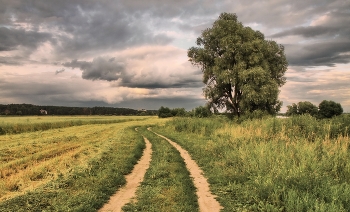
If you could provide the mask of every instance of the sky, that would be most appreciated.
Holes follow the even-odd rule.
[[[183,107],[188,110],[204,104],[202,72],[188,61],[187,50],[195,44],[196,39],[204,29],[209,28],[222,12],[236,13],[239,21],[255,30],[261,31],[266,39],[273,40],[284,46],[289,66],[285,75],[287,82],[281,89],[279,98],[283,103],[282,112],[286,111],[288,105],[302,101],[309,101],[317,105],[323,100],[332,100],[341,104],[345,112],[350,112],[350,0],[268,0],[262,1],[240,0],[224,0],[220,1],[202,0],[147,0],[62,0],[58,1],[38,0],[0,0],[0,104],[23,103],[41,105],[92,107],[96,106],[125,107],[136,109],[158,109],[161,105],[172,108]]]

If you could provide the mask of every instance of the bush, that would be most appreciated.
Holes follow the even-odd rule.
[[[319,118],[331,118],[334,116],[340,115],[343,113],[343,109],[340,103],[335,103],[337,102],[324,100],[319,104],[319,108],[318,115],[319,113]]]

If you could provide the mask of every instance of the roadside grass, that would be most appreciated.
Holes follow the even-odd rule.
[[[198,211],[198,202],[196,194],[196,190],[190,176],[183,159],[178,151],[165,140],[148,131],[145,127],[142,127],[137,130],[146,137],[152,144],[152,158],[149,169],[147,171],[144,179],[137,191],[136,201],[129,203],[123,207],[123,211],[165,211],[170,212],[187,211],[189,212]]]
[[[124,175],[130,172],[137,161],[142,155],[142,151],[145,146],[142,136],[134,131],[134,125],[164,122],[165,121],[154,117],[143,120],[135,120],[121,123],[111,124],[77,126],[73,127],[36,132],[0,136],[0,173],[2,173],[0,177],[0,211],[95,211],[101,207],[117,189],[125,183]]]
[[[346,123],[350,123],[349,116],[340,117],[330,120],[319,121],[309,116],[302,116],[285,119],[270,118],[259,120],[245,121],[239,125],[224,118],[197,119],[179,118],[170,121],[163,126],[154,127],[153,130],[167,136],[187,150],[202,168],[211,185],[211,189],[223,206],[223,211],[338,211],[350,211],[350,156],[350,140],[348,136]]]
[[[22,117],[0,117],[0,135],[9,134],[17,134],[25,132],[32,132],[45,130],[52,129],[69,127],[93,124],[107,124],[125,122],[137,120],[143,120],[151,118],[150,116],[24,116]]]

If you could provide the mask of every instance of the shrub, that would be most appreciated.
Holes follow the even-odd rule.
[[[319,109],[318,113],[320,118],[331,118],[334,116],[340,115],[343,113],[343,109],[340,103],[335,103],[337,102],[324,100],[319,104]]]

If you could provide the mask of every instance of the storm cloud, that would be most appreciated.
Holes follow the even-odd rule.
[[[346,64],[350,62],[350,41],[346,41],[342,42],[329,42],[319,43],[304,45],[286,45],[286,52],[288,60],[290,65],[299,66],[334,66],[342,63]]]
[[[287,83],[281,90],[281,100],[285,102],[284,108],[288,103],[304,98],[316,101],[320,99],[332,99],[340,101],[346,111],[350,111],[350,94],[349,89],[342,79],[347,79],[350,67],[350,1],[339,0],[252,1],[240,0],[236,1],[184,0],[175,1],[169,0],[132,1],[128,0],[107,0],[103,1],[83,0],[68,0],[56,1],[34,0],[30,1],[16,0],[0,0],[0,72],[2,77],[0,83],[0,95],[1,103],[17,103],[81,105],[118,105],[134,107],[143,103],[151,109],[156,109],[161,104],[167,106],[183,104],[186,108],[205,102],[202,93],[202,73],[198,68],[191,65],[187,57],[187,49],[195,45],[196,39],[204,29],[209,28],[222,12],[236,13],[240,22],[265,34],[267,39],[271,39],[285,46],[285,51],[290,67],[286,73]],[[327,80],[340,83],[331,84],[323,83]],[[342,91],[334,95],[336,88]]]
[[[74,60],[70,62],[64,63],[63,66],[68,67],[74,68],[78,68],[82,70],[82,79],[99,80],[113,81],[119,79],[124,71],[124,66],[121,64],[115,61],[114,58],[107,59],[105,58],[99,57],[94,59],[92,60],[94,61],[90,62]]]

